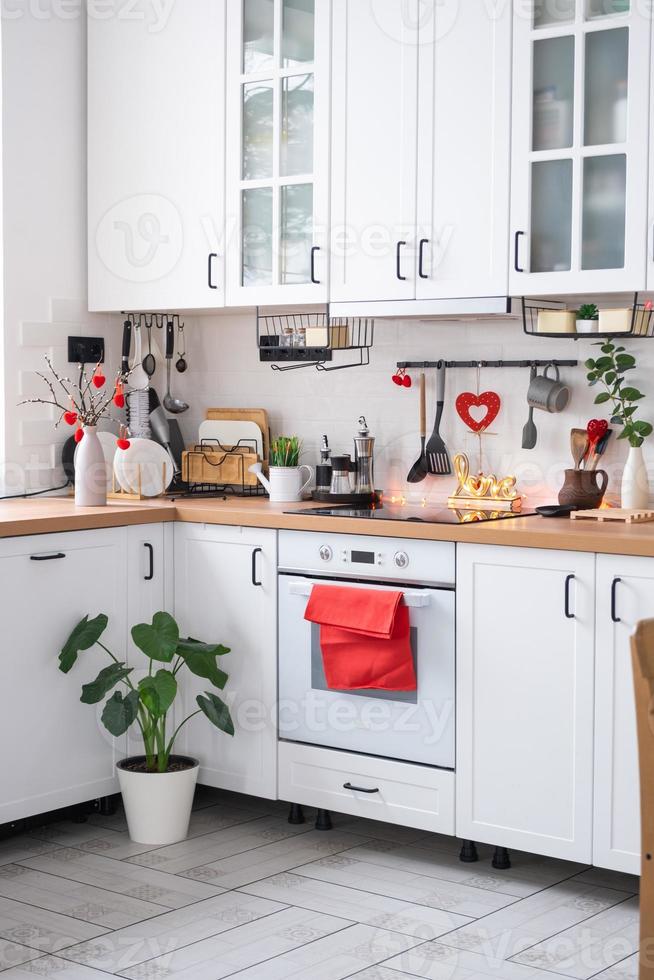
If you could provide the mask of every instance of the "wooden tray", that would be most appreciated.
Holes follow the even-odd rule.
[[[595,509],[572,511],[570,514],[570,519],[593,520],[601,522],[609,521],[613,521],[625,523],[645,523],[654,521],[654,511],[650,510],[643,510],[612,508],[607,508],[603,509]]]
[[[270,452],[270,440],[269,421],[267,411],[263,409],[231,408],[209,408],[206,412],[206,418],[212,420],[227,420],[252,421],[256,423],[262,431],[263,437],[263,462],[268,464]]]

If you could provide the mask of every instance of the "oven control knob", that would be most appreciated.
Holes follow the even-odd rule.
[[[409,564],[409,558],[406,552],[401,551],[394,554],[394,562],[397,567],[401,569],[406,568]]]
[[[333,557],[333,553],[331,547],[325,545],[320,547],[319,554],[321,559],[326,562],[330,561]]]

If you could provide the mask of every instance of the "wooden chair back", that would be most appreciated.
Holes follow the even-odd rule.
[[[639,756],[641,811],[641,848],[640,933],[639,980],[654,980],[654,618],[639,622],[631,639],[632,658],[635,692]]]

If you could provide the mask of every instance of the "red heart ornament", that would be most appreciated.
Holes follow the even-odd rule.
[[[479,395],[469,392],[461,393],[456,399],[455,406],[458,414],[464,423],[474,432],[481,432],[487,429],[497,416],[500,410],[501,402],[499,395],[492,391],[486,391]],[[482,419],[476,420],[470,414],[470,407],[486,407],[486,414]]]
[[[74,439],[76,443],[79,443],[82,439],[84,435],[83,429],[81,428],[77,428],[74,434]]]
[[[73,426],[77,421],[78,416],[76,412],[70,411],[66,411],[63,415],[64,420],[68,425]]]
[[[587,425],[587,432],[590,439],[595,442],[602,438],[606,433],[608,429],[608,422],[604,419],[591,419]]]
[[[117,447],[122,450],[127,450],[130,446],[130,441],[124,438],[119,438],[117,441]]]
[[[106,381],[106,377],[101,374],[95,374],[92,379],[93,385],[98,389],[102,388]]]

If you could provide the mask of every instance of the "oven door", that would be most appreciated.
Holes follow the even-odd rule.
[[[404,591],[404,600],[410,611],[411,645],[416,668],[417,691],[391,692],[378,690],[336,691],[327,689],[322,664],[319,627],[303,618],[314,582],[329,586],[325,579],[279,574],[279,737],[283,739],[453,769],[455,764],[455,593],[450,589],[407,587]],[[398,586],[339,580],[334,585],[356,588],[397,590]]]

